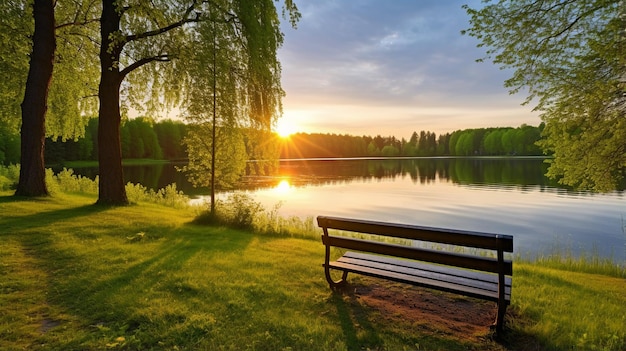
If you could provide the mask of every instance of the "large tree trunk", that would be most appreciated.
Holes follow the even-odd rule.
[[[126,193],[122,165],[122,158],[120,136],[120,125],[121,121],[120,106],[120,86],[122,79],[118,64],[122,46],[118,43],[111,43],[112,34],[118,31],[120,26],[120,15],[115,8],[114,0],[103,0],[103,6],[101,20],[101,48],[100,52],[101,72],[101,78],[99,86],[99,99],[100,103],[99,110],[98,147],[99,169],[99,195],[97,203],[109,205],[125,205],[129,203]]]
[[[47,98],[52,75],[54,56],[56,47],[54,9],[53,0],[35,0],[33,6],[33,13],[35,24],[33,39],[33,49],[31,54],[29,71],[26,83],[24,98],[21,107],[22,111],[20,173],[19,180],[15,194],[17,196],[45,196],[49,195],[45,182],[44,152],[45,138],[45,116],[47,109]]]

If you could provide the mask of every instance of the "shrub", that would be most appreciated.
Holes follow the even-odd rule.
[[[223,202],[216,203],[217,216],[224,222],[238,228],[254,229],[253,224],[257,215],[264,211],[262,205],[254,200],[250,195],[240,192],[236,192],[232,194]]]
[[[91,180],[90,178],[74,174],[74,170],[63,168],[64,169],[55,176],[51,169],[46,169],[47,179],[47,184],[51,193],[58,191],[69,193],[76,193],[97,194],[98,190],[98,178]]]
[[[19,169],[20,171],[19,165],[15,165],[1,166],[0,164],[0,191],[14,190],[16,186],[19,179]]]
[[[169,185],[155,192],[154,190],[148,189],[144,186],[140,184],[134,184],[130,182],[126,184],[126,191],[129,201],[136,203],[141,201],[159,204],[175,208],[185,208],[189,207],[189,198],[182,191],[178,191],[175,183]]]
[[[302,219],[296,216],[284,217],[279,216],[278,211],[281,205],[280,203],[276,204],[271,210],[264,209],[262,205],[254,200],[250,195],[242,192],[235,192],[229,196],[226,200],[216,201],[216,213],[212,214],[208,208],[203,211],[195,218],[195,223],[209,225],[222,224],[238,228],[243,228],[248,229],[258,234],[264,234],[297,237],[308,238],[318,238],[319,234],[319,230],[316,226],[313,217]],[[206,203],[205,206],[209,207],[211,203]]]

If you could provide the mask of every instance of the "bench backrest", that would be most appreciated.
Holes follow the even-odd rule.
[[[318,224],[324,231],[323,241],[325,245],[414,259],[508,275],[512,275],[512,262],[503,258],[503,252],[513,252],[513,237],[508,235],[485,233],[391,223],[323,216],[317,217]],[[497,251],[497,258],[488,257],[463,253],[449,252],[397,245],[387,244],[338,236],[329,236],[328,229],[386,236],[433,243],[446,244]]]

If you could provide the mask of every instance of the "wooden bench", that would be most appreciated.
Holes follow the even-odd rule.
[[[496,302],[497,311],[494,327],[501,332],[506,308],[510,304],[512,273],[512,261],[504,257],[505,252],[513,252],[513,236],[378,222],[334,217],[319,216],[316,221],[323,230],[322,240],[325,247],[325,275],[331,289],[344,285],[349,272],[390,280]],[[397,244],[370,239],[357,239],[343,235],[331,235],[328,229],[396,238],[392,239],[400,243],[403,239],[410,244],[416,241],[438,245],[437,249]],[[331,246],[354,251],[347,251],[337,260],[331,262]],[[331,276],[331,270],[343,271],[341,279],[335,281]],[[494,252],[496,257],[487,257],[487,252]],[[458,253],[460,247],[464,249]]]

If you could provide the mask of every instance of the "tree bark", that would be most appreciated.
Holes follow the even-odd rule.
[[[102,0],[103,6],[101,20],[101,47],[99,56],[101,64],[101,78],[99,86],[99,99],[100,103],[99,110],[98,132],[99,188],[98,204],[113,205],[125,205],[129,203],[126,193],[122,165],[122,158],[120,136],[121,115],[120,110],[120,87],[123,77],[119,69],[119,60],[123,44],[111,40],[113,34],[119,31],[121,15],[116,9],[115,0]]]
[[[56,46],[54,8],[53,0],[35,0],[33,6],[33,14],[35,25],[33,37],[33,48],[30,58],[29,72],[27,78],[24,97],[21,107],[22,113],[21,138],[20,174],[15,196],[37,196],[49,196],[45,181],[44,151],[45,143],[45,117],[47,109],[47,98],[53,70],[53,63]]]

